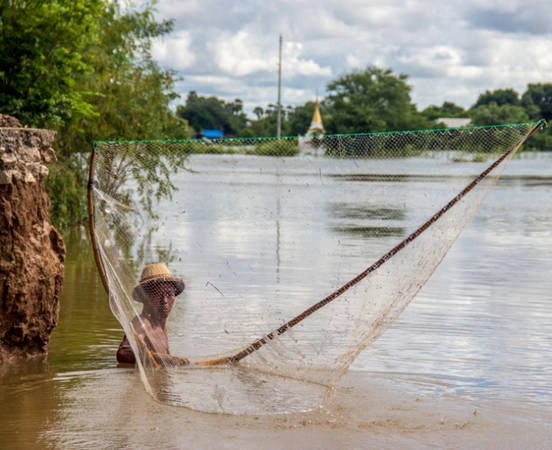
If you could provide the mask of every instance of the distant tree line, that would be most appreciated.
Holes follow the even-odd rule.
[[[174,71],[161,68],[151,55],[152,41],[173,31],[173,20],[155,20],[155,0],[142,1],[139,7],[111,0],[0,0],[0,113],[16,116],[26,126],[55,129],[58,133],[56,147],[59,163],[51,167],[47,185],[52,201],[52,216],[57,226],[63,229],[86,220],[85,196],[86,158],[94,140],[141,139],[176,139],[192,137],[205,129],[220,129],[227,137],[276,136],[278,105],[257,106],[253,110],[254,117],[248,117],[239,98],[229,102],[213,97],[202,97],[195,91],[189,92],[184,102],[173,111],[170,106],[178,99],[175,89],[176,76]],[[435,120],[440,117],[469,117],[474,125],[519,122],[552,118],[552,83],[529,84],[522,96],[510,88],[483,93],[468,111],[446,100],[441,106],[430,106],[419,112],[413,102],[407,74],[394,74],[391,70],[370,66],[341,76],[328,84],[326,96],[319,101],[326,133],[353,133],[441,127]],[[310,101],[303,105],[281,107],[281,134],[291,136],[304,134],[309,127],[315,104]],[[542,150],[552,150],[552,131],[532,137],[531,146]]]
[[[320,109],[327,134],[336,134],[441,128],[445,124],[437,122],[439,118],[469,118],[471,124],[476,126],[533,121],[544,119],[548,122],[552,119],[552,83],[530,84],[521,96],[514,89],[499,89],[481,94],[474,105],[467,110],[447,100],[441,106],[431,105],[419,112],[412,102],[406,74],[394,75],[391,71],[374,67],[347,74],[328,84],[327,88],[328,96],[320,101]],[[190,91],[184,105],[177,106],[176,115],[187,122],[198,137],[204,129],[222,130],[227,137],[276,136],[277,130],[277,107],[272,103],[265,108],[257,106],[252,110],[256,118],[248,118],[243,109],[243,102],[237,97],[232,103],[213,97],[201,97],[194,91]],[[281,126],[283,135],[296,136],[305,134],[310,125],[315,103],[311,100],[303,105],[281,107]],[[530,145],[536,150],[552,150],[552,128],[532,138]]]

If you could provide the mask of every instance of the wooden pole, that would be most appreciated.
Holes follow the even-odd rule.
[[[95,146],[94,146],[91,153],[89,165],[89,171],[87,191],[88,212],[89,218],[89,231],[95,260],[103,286],[107,293],[109,293],[109,289],[104,267],[99,252],[98,245],[95,233],[95,226],[94,215],[95,213],[93,203],[93,187],[94,181],[93,181],[95,157]]]
[[[277,137],[280,138],[281,136],[281,79],[282,57],[282,36],[280,33],[279,42],[279,51],[278,74],[278,87],[277,110]]]

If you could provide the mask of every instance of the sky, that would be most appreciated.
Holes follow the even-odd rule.
[[[478,96],[488,90],[513,88],[521,95],[530,83],[552,82],[552,0],[288,0],[157,0],[157,17],[174,19],[174,31],[154,42],[153,57],[165,68],[172,68],[181,79],[175,86],[181,97],[174,104],[184,104],[188,93],[193,90],[201,96],[214,96],[229,102],[238,98],[243,101],[245,111],[251,116],[253,108],[278,103],[279,36],[282,35],[281,103],[284,107],[301,105],[327,96],[327,84],[346,74],[372,66],[389,69],[395,74],[407,74],[413,102],[420,111],[430,105],[441,105],[448,100],[467,109],[477,101]]]

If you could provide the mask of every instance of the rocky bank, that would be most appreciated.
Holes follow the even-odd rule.
[[[55,139],[55,132],[50,130],[22,128],[16,118],[0,115],[0,363],[46,354],[51,332],[57,324],[59,313],[59,301],[64,279],[65,246],[61,235],[52,225],[49,218],[50,200],[45,191],[45,180],[48,174],[47,164],[54,163],[56,158],[52,145]]]

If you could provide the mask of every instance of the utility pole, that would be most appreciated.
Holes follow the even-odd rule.
[[[280,138],[281,134],[281,77],[282,55],[282,36],[280,33],[279,40],[279,52],[278,75],[278,88],[277,111],[277,137]]]

